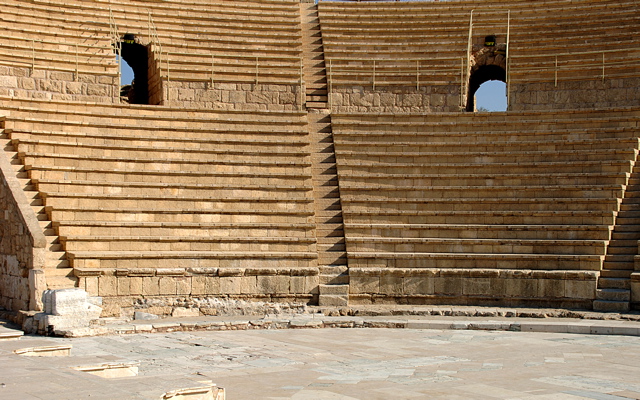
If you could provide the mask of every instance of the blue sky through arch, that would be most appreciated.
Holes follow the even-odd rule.
[[[507,107],[506,90],[506,84],[503,82],[495,80],[491,80],[482,84],[475,93],[476,99],[476,109],[485,109],[489,111],[506,111]]]

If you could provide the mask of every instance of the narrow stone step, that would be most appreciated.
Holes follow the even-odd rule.
[[[348,306],[349,289],[349,285],[340,285],[336,284],[332,285],[321,284],[319,287],[319,306]]]
[[[629,312],[629,302],[612,301],[602,300],[595,300],[593,303],[593,307],[594,311],[601,312]]]
[[[631,275],[633,272],[633,266],[629,269],[603,269],[600,274],[601,279],[602,278],[619,278],[630,279]]]
[[[599,300],[614,301],[629,302],[631,297],[630,290],[620,289],[596,289],[596,299]]]
[[[622,278],[610,278],[600,277],[598,281],[598,287],[602,289],[630,289],[630,280]]]

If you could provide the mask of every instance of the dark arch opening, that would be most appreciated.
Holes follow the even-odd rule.
[[[469,91],[467,101],[466,111],[473,112],[475,109],[475,94],[479,87],[484,83],[491,80],[498,80],[506,83],[506,72],[502,67],[494,65],[482,65],[471,74],[469,85]]]
[[[121,44],[121,58],[130,66],[133,71],[134,76],[129,94],[129,102],[132,104],[149,104],[148,64],[148,51],[147,47],[132,40],[123,40]]]

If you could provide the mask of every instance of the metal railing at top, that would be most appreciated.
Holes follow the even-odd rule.
[[[631,48],[627,49],[615,49],[574,52],[567,52],[554,54],[518,55],[512,55],[512,62],[511,73],[518,82],[546,82],[553,81],[557,88],[559,81],[600,80],[634,77],[640,77],[640,48]]]
[[[347,84],[355,82],[365,84],[370,84],[375,90],[375,86],[394,85],[412,85],[418,89],[425,84],[452,84],[451,77],[458,77],[460,65],[460,58],[398,58],[392,59],[370,58],[327,58],[328,78],[335,84]]]

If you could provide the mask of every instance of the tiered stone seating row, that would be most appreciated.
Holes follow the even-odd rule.
[[[300,83],[300,35],[298,2],[289,1],[254,1],[240,3],[222,2],[211,4],[192,2],[175,2],[153,6],[152,17],[164,55],[160,57],[163,76],[174,81],[211,81],[213,68],[214,79],[221,82],[272,83]],[[120,35],[129,32],[139,36],[143,44],[149,43],[149,5],[126,2],[75,1],[62,5],[57,2],[27,2],[16,0],[9,0],[2,5],[3,19],[8,26],[15,26],[15,39],[24,43],[6,43],[23,51],[14,51],[7,61],[23,65],[32,65],[32,39],[36,40],[36,63],[45,64],[50,68],[60,68],[68,65],[68,70],[73,70],[76,64],[75,43],[78,43],[80,70],[92,71],[97,68],[102,72],[109,71],[114,77],[117,73],[114,54],[110,42],[109,10],[110,8]],[[93,46],[95,39],[100,43]],[[159,51],[157,46],[152,50]]]
[[[232,82],[290,84],[299,82],[300,77],[301,53],[300,24],[298,3],[291,1],[253,1],[244,3],[230,2],[220,2],[211,4],[180,2],[153,9],[152,17],[161,43],[165,61],[161,68],[166,70],[166,59],[169,59],[169,74],[171,81],[210,81],[213,73],[213,81]],[[147,8],[133,5],[125,1],[111,4],[116,20],[121,30],[139,31],[143,36],[147,34],[148,22]],[[182,18],[178,21],[175,17],[177,10]]]
[[[113,76],[117,75],[116,62],[108,33],[108,25],[106,32],[99,26],[84,19],[73,19],[62,10],[45,9],[32,3],[9,0],[0,4],[0,18],[4,31],[4,39],[0,47],[1,52],[0,63],[11,66],[32,67],[39,69],[66,71],[78,71],[79,73],[106,76]]]
[[[281,268],[288,273],[299,268],[315,268],[315,233],[308,134],[304,114],[293,112],[283,113],[201,112],[191,110],[163,109],[162,116],[149,109],[51,103],[42,104],[3,99],[3,110],[9,114],[5,127],[41,199],[77,276],[143,268],[167,269],[204,268],[214,275],[219,268]]]
[[[574,292],[560,291],[546,297],[567,300],[569,304],[592,301],[595,290],[596,271],[601,269],[607,245],[638,149],[637,109],[592,112],[538,113],[511,113],[498,116],[454,114],[408,115],[333,114],[333,127],[353,296],[355,302],[379,292],[398,298],[415,295],[432,296],[437,293],[454,296],[458,302],[470,296],[493,296],[499,301],[506,293],[489,289],[486,293],[465,292],[462,286],[443,292],[423,291],[412,294],[409,288],[401,289],[408,278],[451,269],[463,279],[475,270],[496,270],[494,279],[516,280],[518,275],[541,271],[538,278],[554,280],[549,271],[580,271],[582,286]],[[538,289],[522,294],[512,294],[511,302],[545,297]],[[383,288],[383,276],[394,276],[400,289]],[[379,286],[371,286],[375,276]]]
[[[604,74],[610,78],[637,76],[636,57],[638,22],[636,2],[603,0],[592,2],[546,1],[542,3],[520,2],[499,3],[457,2],[453,5],[443,2],[404,2],[400,3],[360,2],[319,2],[319,12],[327,61],[333,64],[332,79],[333,84],[357,85],[372,84],[374,72],[373,60],[376,60],[377,85],[417,85],[420,74],[425,84],[459,82],[461,68],[467,54],[470,16],[473,9],[473,43],[480,46],[485,35],[498,34],[498,43],[506,43],[507,9],[510,13],[510,70],[513,83],[520,81],[548,80],[555,77],[555,56],[559,55],[560,78],[581,79],[594,79],[602,76],[602,68],[585,68],[585,61],[601,61],[602,53],[594,54],[600,50],[605,50],[608,64]]]

